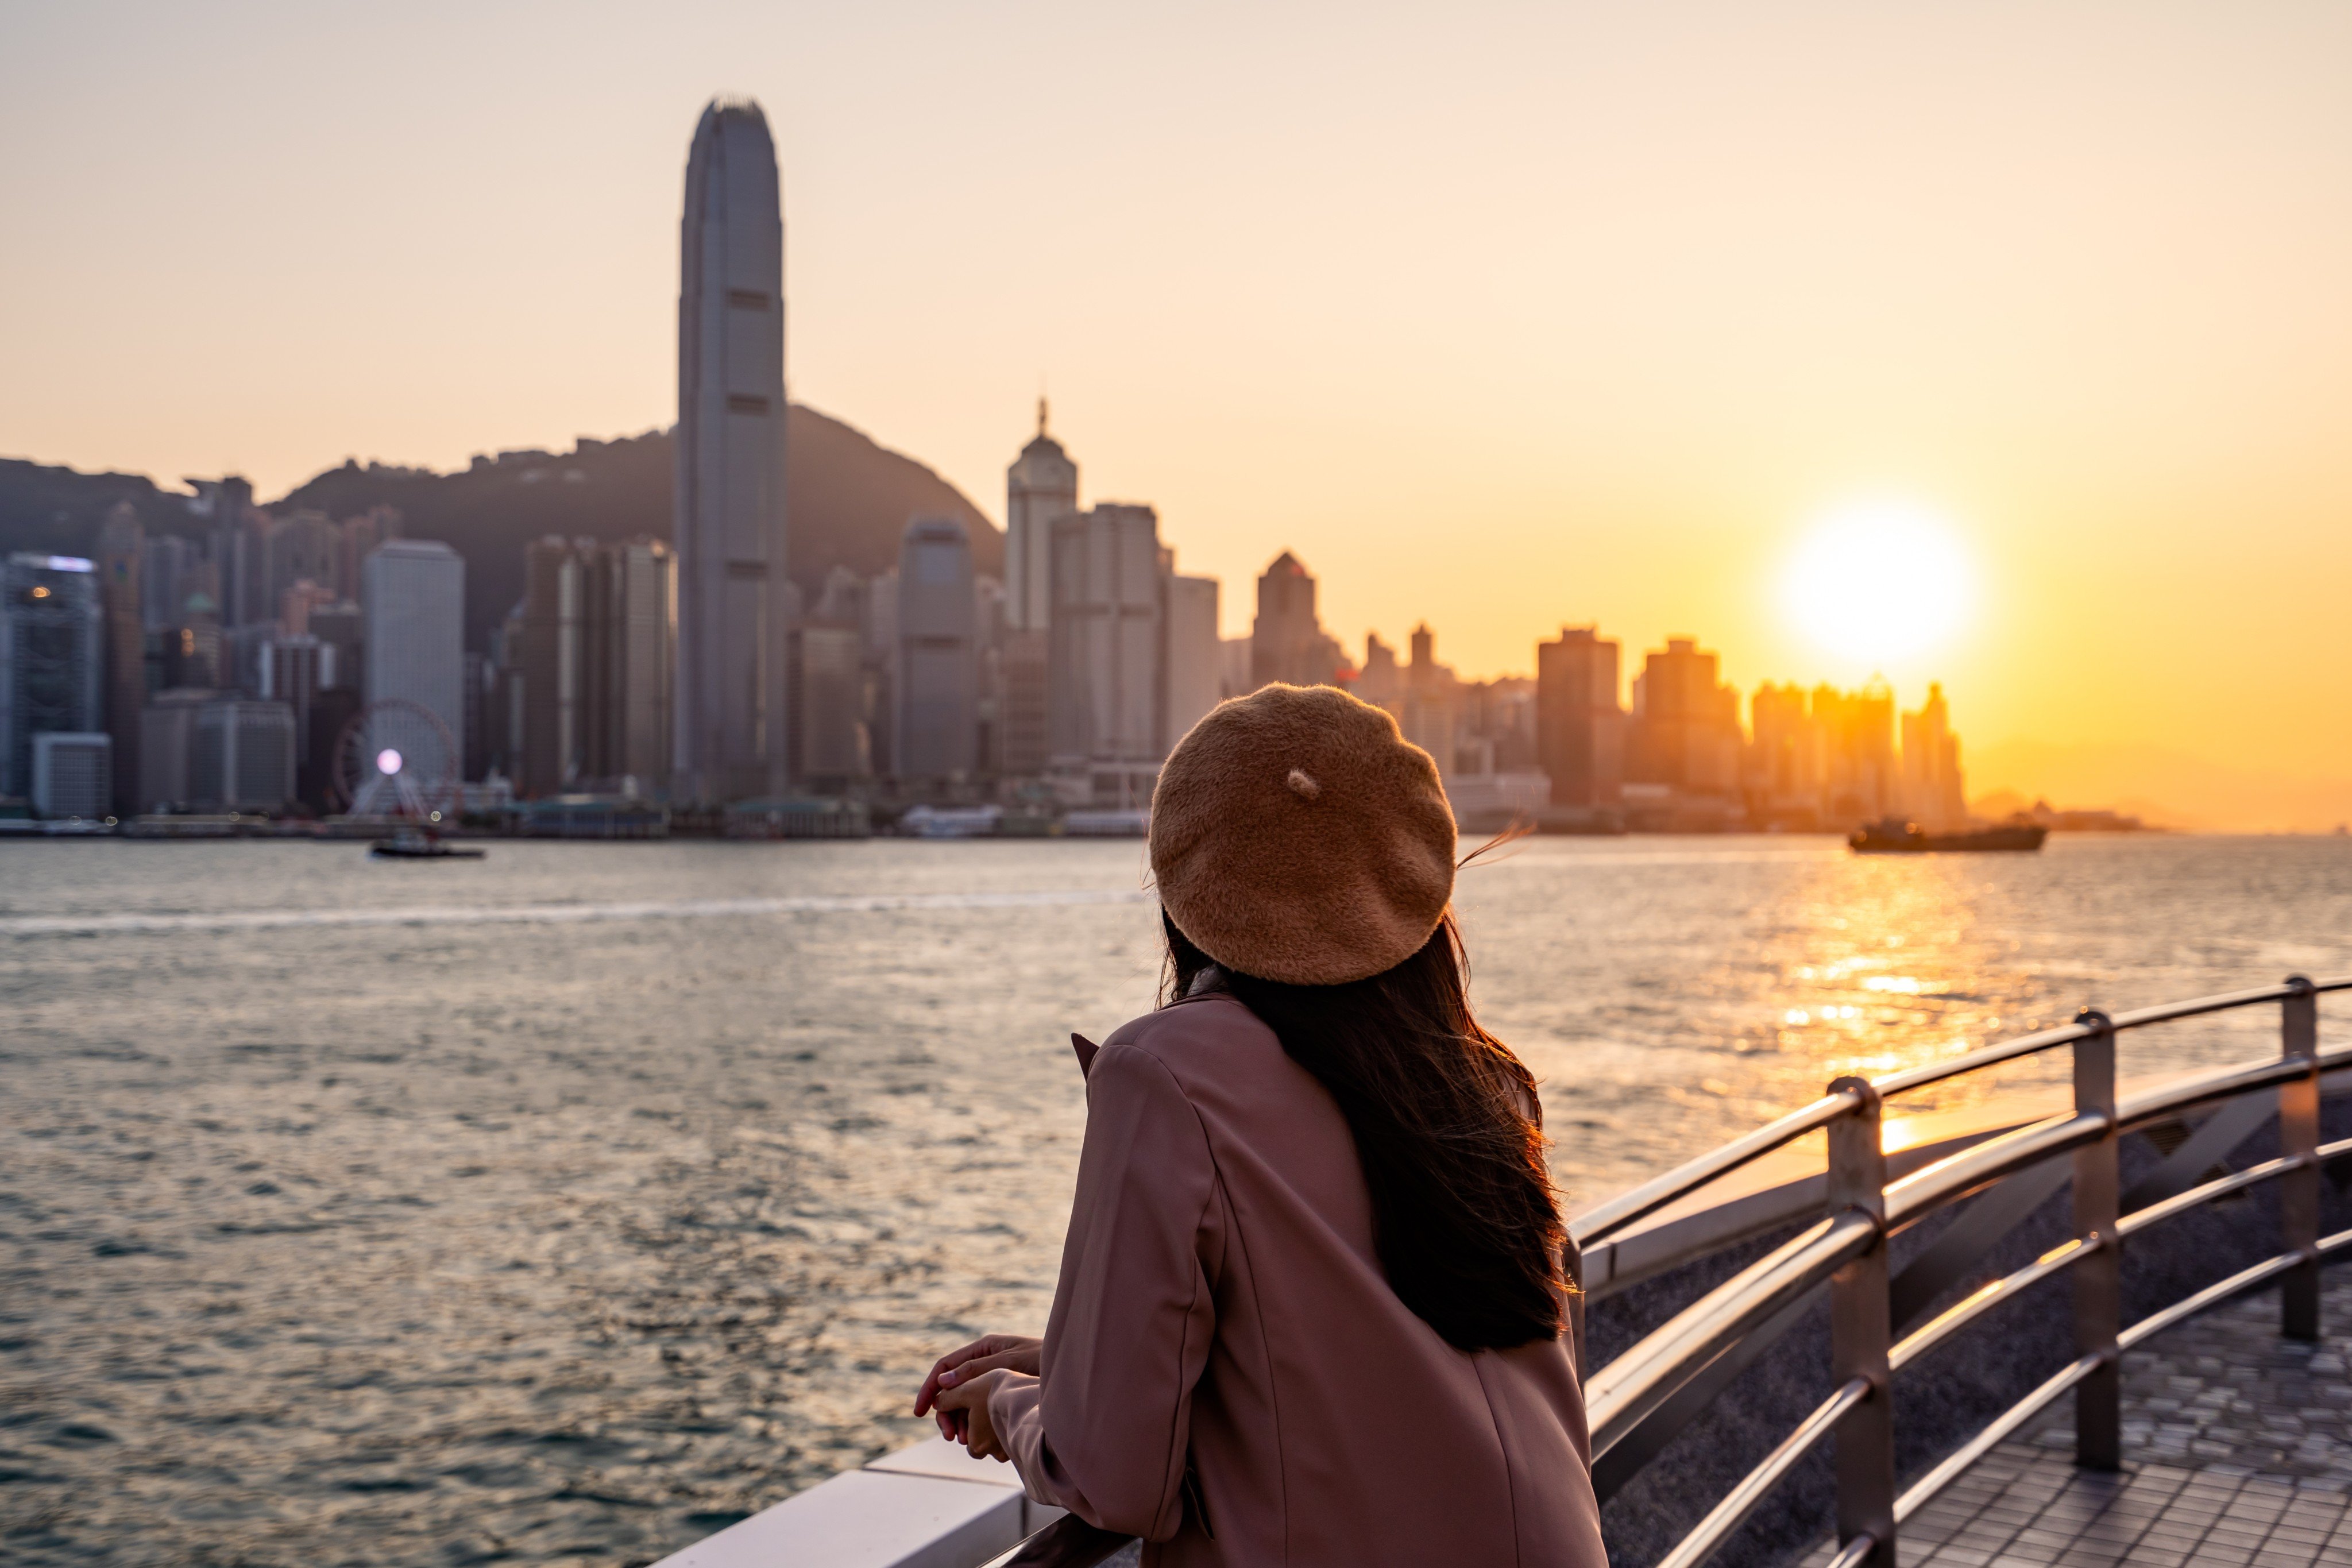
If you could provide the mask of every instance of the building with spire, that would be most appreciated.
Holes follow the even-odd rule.
[[[1008,629],[1045,631],[1050,622],[1052,592],[1052,528],[1055,520],[1077,511],[1077,467],[1048,432],[1046,399],[1038,400],[1036,434],[1007,470],[1005,572],[1005,623]]]
[[[686,800],[719,801],[786,792],[788,688],[786,434],[781,195],[773,143],[761,109],[750,100],[714,100],[702,113],[688,156],[682,231],[675,513],[677,623],[673,794]]]
[[[1322,628],[1317,612],[1317,580],[1292,552],[1285,550],[1257,580],[1256,611],[1252,628],[1251,673],[1253,689],[1274,681],[1304,686],[1337,683],[1347,660],[1338,642]]]

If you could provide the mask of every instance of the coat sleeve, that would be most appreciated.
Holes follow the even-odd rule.
[[[1222,1253],[1222,1206],[1208,1141],[1194,1110],[1166,1067],[1144,1049],[1106,1046],[1088,1075],[1088,1114],[1069,1230],[1042,1352],[1041,1378],[1008,1380],[992,1397],[990,1415],[1032,1498],[1066,1510],[1100,1527],[1166,1541],[1181,1527],[1192,1400],[1214,1331],[1213,1275]]]

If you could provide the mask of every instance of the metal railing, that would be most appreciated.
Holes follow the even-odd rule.
[[[2317,983],[2298,975],[2276,984],[2111,1016],[2087,1008],[2074,1022],[1879,1079],[1838,1079],[1822,1099],[1590,1210],[1570,1225],[1580,1254],[1629,1234],[1639,1223],[1815,1131],[1828,1135],[1827,1190],[1817,1220],[1664,1321],[1584,1381],[1597,1489],[1612,1495],[1827,1290],[1832,1390],[1660,1561],[1656,1568],[1699,1568],[1807,1456],[1833,1439],[1838,1549],[1830,1568],[1894,1568],[1899,1526],[1979,1458],[2071,1391],[2075,1398],[2076,1463],[2110,1471],[2121,1465],[2121,1354],[2189,1317],[2274,1280],[2283,1282],[2282,1333],[2306,1341],[2319,1337],[2319,1262],[2352,1246],[2352,1231],[2320,1235],[2319,1183],[2323,1163],[2352,1153],[2352,1140],[2319,1143],[2321,1075],[2352,1064],[2352,1047],[2319,1050],[2317,996],[2352,988],[2352,975]],[[2073,1277],[2073,1360],[1898,1494],[1893,1436],[1893,1375],[2035,1285],[2063,1272]],[[2061,1047],[2072,1049],[2072,1110],[2000,1133],[1889,1182],[1881,1112],[1886,1100]],[[2121,1242],[2212,1200],[2273,1182],[2280,1187],[2280,1251],[2127,1327],[2121,1322]],[[2274,1003],[2282,1014],[2278,1056],[2193,1074],[2126,1097],[2118,1095],[2116,1047],[2122,1034],[2160,1024]],[[1982,1285],[1915,1328],[1906,1321],[1949,1289],[2071,1177],[2073,1237],[2021,1268]],[[1037,1533],[990,1568],[1092,1568],[1130,1540],[1068,1517]],[[2210,1106],[2215,1112],[2128,1195],[2121,1187],[2122,1136]],[[1898,1278],[1889,1279],[1888,1238],[1933,1214],[1977,1197]],[[2280,1151],[2255,1166],[2204,1180],[2221,1158],[2274,1118]],[[1717,1234],[1662,1266],[1696,1261],[1727,1245]]]

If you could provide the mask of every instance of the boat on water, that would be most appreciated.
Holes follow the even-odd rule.
[[[2030,822],[2020,822],[1956,833],[1927,833],[1913,823],[1891,818],[1853,831],[1848,841],[1855,853],[2016,852],[2036,852],[2042,847],[2049,829]]]
[[[454,845],[414,828],[403,828],[391,838],[375,842],[370,848],[371,855],[378,858],[420,859],[482,858],[487,851],[479,847]]]

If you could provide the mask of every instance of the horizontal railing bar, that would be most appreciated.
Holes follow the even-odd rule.
[[[2092,1113],[2056,1115],[1993,1138],[1916,1172],[1885,1188],[1886,1221],[1891,1230],[1930,1212],[1963,1194],[2097,1140],[2109,1130],[2106,1117]]]
[[[2081,1024],[2068,1024],[1987,1047],[1945,1062],[1928,1064],[1873,1081],[1883,1098],[1929,1086],[1948,1079],[2029,1056],[2087,1037],[2092,1028]],[[2284,999],[2294,993],[2295,987],[2282,984],[2219,994],[2119,1014],[2111,1018],[2111,1026],[2119,1032],[2169,1021]],[[2352,975],[2315,983],[2312,989],[2323,993],[2352,989]]]
[[[2147,1007],[2116,1014],[2112,1017],[2113,1026],[2117,1032],[2242,1007],[2283,1000],[2297,993],[2298,988],[2284,983]]]
[[[1827,1096],[1606,1202],[1571,1221],[1570,1228],[1580,1247],[1589,1247],[1716,1180],[1853,1110],[1860,1096],[1846,1092]]]
[[[2248,1188],[2300,1168],[2304,1161],[2298,1156],[2284,1156],[2267,1161],[2231,1174],[2187,1190],[2172,1197],[2125,1215],[2118,1224],[2119,1234],[2126,1238],[2196,1206],[2229,1194]]]
[[[2100,1242],[2075,1237],[2047,1252],[2029,1265],[1983,1287],[1917,1329],[1893,1346],[1889,1354],[1890,1371],[1898,1371],[1989,1310],[2099,1249]]]
[[[2032,1055],[2086,1037],[2094,1031],[2081,1024],[2069,1024],[1984,1047],[1941,1063],[1927,1064],[1873,1081],[1883,1098],[1888,1098],[1984,1068]]]
[[[1774,1345],[1825,1296],[1824,1287],[1791,1298],[1781,1309],[1749,1330],[1717,1357],[1695,1372],[1625,1435],[1597,1458],[1591,1468],[1595,1494],[1604,1505],[1693,1422],[1702,1417],[1726,1388]]]
[[[2081,1357],[2025,1396],[1907,1489],[1896,1501],[1895,1512],[1898,1526],[1996,1446],[2104,1363],[2105,1354],[2095,1352]]]
[[[1851,1210],[1820,1222],[1707,1293],[1591,1377],[1586,1389],[1592,1452],[1599,1457],[1626,1436],[1654,1409],[1738,1338],[1866,1248],[1878,1236],[1877,1223],[1861,1211]]]
[[[1851,1111],[1857,1101],[1853,1095],[1832,1095],[1816,1101],[1607,1201],[1570,1222],[1571,1232],[1580,1247],[1595,1245],[1632,1224]],[[1884,1099],[2087,1038],[2093,1027],[2071,1023],[1874,1080]],[[2111,1026],[2118,1031],[2285,999],[2296,988],[2283,984],[2223,994],[2116,1015]],[[2161,1114],[2231,1092],[2226,1083],[2209,1090],[2194,1084],[2164,1091],[2162,1101],[2144,1096],[2133,1113],[2140,1117]],[[2352,989],[2352,975],[2313,984],[2317,993]],[[2352,1047],[2323,1054],[2322,1066],[2352,1065]]]
[[[1860,1568],[1878,1544],[1874,1535],[1868,1531],[1862,1531],[1845,1544],[1835,1556],[1830,1560],[1824,1568]]]
[[[2204,1289],[2122,1331],[2117,1339],[2118,1350],[2128,1350],[2186,1320],[2261,1285],[2303,1261],[2294,1254],[2282,1254],[2252,1266]]]
[[[2333,1142],[2323,1144],[2314,1151],[2314,1159],[2323,1164],[2328,1162],[2352,1153],[2352,1137]]]
[[[1657,1568],[1696,1568],[1713,1555],[1796,1463],[1830,1434],[1843,1415],[1871,1394],[1869,1380],[1857,1377],[1848,1382],[1795,1427],[1768,1457],[1738,1483],[1679,1543],[1654,1566]]]
[[[2171,1081],[2119,1099],[2116,1109],[2118,1130],[2130,1131],[2143,1123],[2174,1115],[2213,1100],[2226,1099],[2302,1078],[2314,1069],[2312,1059],[2273,1056],[2210,1071],[2196,1078]]]

